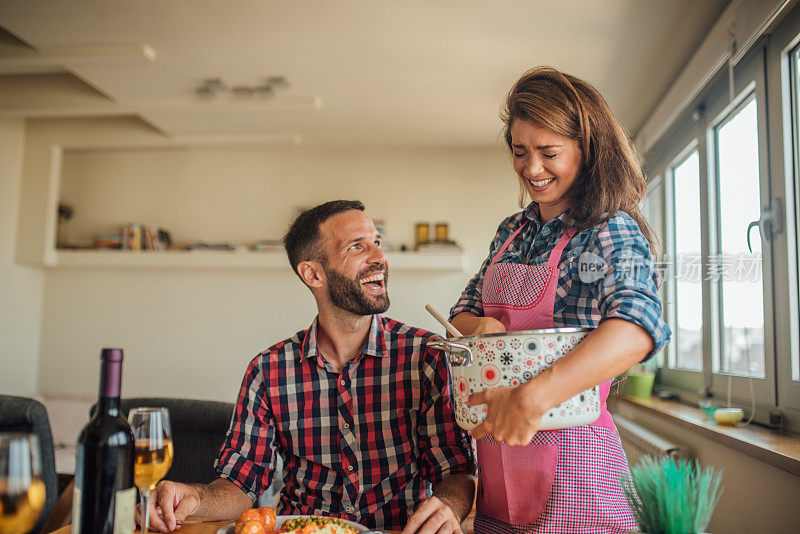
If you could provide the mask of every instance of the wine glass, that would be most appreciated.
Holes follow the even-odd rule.
[[[46,490],[41,475],[41,465],[38,440],[35,435],[22,433],[0,433],[0,534],[23,534],[31,530],[38,519],[45,502]]]
[[[134,481],[140,492],[141,498],[142,533],[147,534],[149,523],[149,498],[151,492],[170,469],[173,457],[173,447],[168,410],[164,408],[135,408],[130,411],[128,419],[134,436],[135,444]]]

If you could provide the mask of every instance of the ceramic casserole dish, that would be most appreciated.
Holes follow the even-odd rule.
[[[526,382],[570,352],[592,330],[571,328],[555,328],[463,337],[450,340],[433,340],[428,343],[429,347],[440,349],[446,353],[450,365],[457,424],[467,430],[471,430],[486,418],[486,405],[467,406],[466,402],[471,394],[482,390],[504,386],[514,387]],[[545,430],[559,429],[593,423],[600,415],[599,387],[595,386],[576,395],[551,409],[544,415],[540,429]]]

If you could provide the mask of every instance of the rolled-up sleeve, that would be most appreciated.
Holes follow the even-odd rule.
[[[218,477],[227,479],[242,489],[254,502],[270,484],[274,473],[276,458],[274,447],[275,429],[265,390],[264,375],[260,367],[261,355],[251,362],[245,374],[229,429],[215,465],[215,470]]]
[[[608,223],[601,228],[594,243],[588,250],[601,259],[603,268],[597,280],[589,282],[593,296],[597,301],[599,311],[603,320],[610,318],[620,318],[638,325],[648,332],[654,343],[654,348],[642,361],[649,359],[665,346],[671,335],[671,330],[662,318],[662,306],[657,294],[661,279],[655,267],[648,242],[634,221],[628,216],[618,216],[610,219]]]
[[[446,477],[459,473],[475,474],[476,466],[471,445],[471,440],[466,432],[456,425],[450,385],[450,376],[442,351],[427,349],[423,363],[422,384],[424,393],[418,423],[418,445],[421,453],[420,468],[423,477],[434,486]]]

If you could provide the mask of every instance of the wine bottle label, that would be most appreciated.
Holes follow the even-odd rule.
[[[115,498],[115,505],[114,534],[131,534],[134,532],[135,524],[136,488],[131,486],[131,488],[117,491]]]
[[[81,489],[75,484],[73,491],[72,520],[72,534],[79,534],[81,527]]]

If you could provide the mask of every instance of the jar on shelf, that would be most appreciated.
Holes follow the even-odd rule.
[[[430,242],[430,226],[428,223],[424,223],[420,222],[415,225],[415,242],[418,247],[421,244],[426,244]]]
[[[438,242],[443,243],[448,241],[448,223],[444,222],[437,222],[435,225],[435,230],[434,234],[435,236],[435,241]]]

